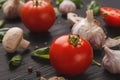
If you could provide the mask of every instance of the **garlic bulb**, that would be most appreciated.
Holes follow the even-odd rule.
[[[93,47],[93,48],[98,49],[100,49],[104,47],[105,46],[112,48],[116,48],[115,47],[117,48],[117,45],[119,48],[120,43],[120,39],[113,39],[107,36],[101,26],[99,22],[95,19],[94,19],[93,15],[93,11],[92,10],[88,10],[87,12],[86,10],[87,15],[86,18],[82,17],[79,17],[77,14],[73,13],[68,13],[67,15],[67,19],[69,23],[73,26],[71,32],[72,30],[72,34],[78,34],[90,42]]]
[[[67,19],[68,21],[72,26],[77,23],[83,19],[85,18],[83,18],[78,16],[77,14],[73,13],[68,13],[67,15]]]
[[[81,19],[81,20],[73,25],[72,30],[72,34],[77,34],[81,36],[90,42],[93,47],[96,48],[102,48],[103,43],[104,44],[106,37],[106,35],[103,30],[100,26],[101,25],[99,25],[94,22],[95,20],[93,16],[93,11],[91,10],[89,10],[86,12],[87,14],[86,18]]]
[[[64,0],[59,6],[59,9],[61,13],[66,14],[70,12],[74,12],[76,10],[76,6],[72,1],[68,0]]]
[[[12,19],[20,16],[20,11],[22,7],[24,4],[21,0],[7,0],[3,5],[2,7],[3,13],[4,14],[6,18],[8,18]]]
[[[105,52],[105,56],[103,58],[102,62],[105,69],[106,69],[111,73],[120,73],[120,50],[113,50],[105,46],[104,48]]]

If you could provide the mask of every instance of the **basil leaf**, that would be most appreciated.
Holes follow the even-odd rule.
[[[63,0],[56,0],[56,4],[58,5],[62,3]]]
[[[8,31],[10,28],[0,28],[0,32]]]
[[[22,56],[19,54],[14,56],[13,57],[9,62],[10,65],[13,66],[19,66],[20,65],[22,60]]]
[[[21,0],[24,2],[26,2],[26,0]]]
[[[116,40],[120,39],[120,36],[118,36],[113,39],[117,39]]]
[[[6,0],[0,0],[0,9],[4,3]]]
[[[55,12],[57,18],[59,14],[60,16],[60,13],[58,9],[59,8],[54,7],[54,10]]]
[[[82,7],[84,3],[83,4],[83,0],[70,0],[78,7]]]
[[[94,59],[93,58],[92,63],[93,63],[98,66],[101,67],[101,63],[100,63]]]
[[[3,38],[5,34],[5,32],[0,32],[0,43],[1,43]]]
[[[0,28],[2,28],[5,22],[5,20],[0,20]]]
[[[98,16],[100,13],[100,5],[96,0],[92,0],[90,4],[88,5],[88,9],[93,10],[93,12],[94,16]]]
[[[0,43],[1,43],[4,36],[6,32],[7,30],[8,32],[9,28],[0,28]]]
[[[50,47],[43,47],[45,48],[40,48],[36,50],[31,53],[31,56],[34,56],[40,58],[49,59],[49,51]]]

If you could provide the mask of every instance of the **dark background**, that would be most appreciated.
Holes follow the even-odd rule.
[[[11,20],[7,20],[5,26],[3,27],[21,27],[27,35],[26,39],[30,41],[31,43],[29,49],[24,51],[23,50],[19,50],[15,53],[19,53],[22,54],[23,58],[22,63],[22,65],[14,69],[11,69],[8,64],[9,59],[13,56],[11,54],[7,54],[4,50],[2,46],[2,44],[0,44],[0,80],[37,80],[42,76],[47,78],[53,76],[57,75],[59,76],[63,76],[69,80],[120,80],[119,74],[111,74],[105,70],[102,66],[100,67],[97,66],[92,64],[91,65],[87,70],[86,72],[80,75],[74,77],[70,77],[66,76],[63,75],[54,70],[50,65],[49,61],[43,59],[39,60],[40,61],[31,58],[30,53],[34,50],[36,45],[40,47],[42,47],[49,46],[52,42],[55,39],[60,36],[64,34],[66,34],[70,33],[71,28],[69,24],[66,19],[66,16],[59,15],[56,19],[56,21],[52,27],[48,32],[36,34],[35,33],[31,33],[28,29],[27,30],[21,21],[20,19]],[[103,22],[100,17],[96,18],[98,19],[107,33],[108,36],[113,37],[120,35],[120,28],[111,28],[103,23]],[[100,4],[102,6],[107,6],[111,7],[118,8],[120,9],[120,5],[118,1],[119,0],[97,0]],[[83,0],[85,4],[82,8],[80,8],[75,12],[84,17],[87,15],[85,13],[87,5],[89,4],[91,0]],[[99,50],[94,50],[94,57],[98,62],[102,62],[101,61],[104,55],[103,51]],[[34,71],[32,72],[34,73],[29,74],[27,71],[28,66],[32,66]],[[41,76],[37,77],[36,76],[36,71],[39,70],[41,71]],[[4,17],[2,13],[2,10],[0,10],[0,19],[4,19]],[[56,0],[53,0],[53,5],[55,1]],[[54,6],[56,6],[55,4]]]

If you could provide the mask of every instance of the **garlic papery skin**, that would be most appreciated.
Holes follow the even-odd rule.
[[[20,16],[20,12],[22,7],[24,4],[21,0],[8,0],[3,4],[2,8],[3,14],[4,14],[6,18],[11,19],[16,18]]]
[[[102,60],[102,63],[105,69],[111,73],[115,73],[113,74],[118,73],[120,73],[120,50],[113,50],[105,46],[104,48],[105,54]]]
[[[72,30],[71,29],[72,34],[79,34],[77,35],[81,36],[90,42],[93,47],[93,48],[98,49],[102,48],[102,46],[104,43],[106,38],[106,34],[105,33],[101,27],[101,26],[97,24],[94,22],[95,20],[93,16],[93,11],[92,10],[88,10],[87,12],[86,10],[87,15],[86,18],[81,19],[81,20],[73,25]]]
[[[110,38],[107,38],[104,45],[103,46],[103,47],[106,46],[111,48],[116,46],[120,45],[120,39],[116,39],[112,38],[108,37]]]
[[[70,12],[74,12],[76,10],[76,6],[72,1],[68,0],[64,0],[59,6],[59,10],[62,14],[66,14]]]

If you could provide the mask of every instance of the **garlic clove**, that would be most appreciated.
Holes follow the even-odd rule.
[[[64,0],[59,6],[59,9],[61,13],[66,14],[70,12],[74,12],[76,10],[76,6],[72,1],[68,0]]]
[[[106,46],[104,47],[105,55],[102,60],[102,63],[105,69],[111,73],[120,73],[120,50],[113,50],[109,48]]]
[[[22,7],[24,4],[21,0],[8,0],[3,4],[2,9],[3,13],[7,19],[8,18],[11,19],[16,18],[20,16],[20,11]]]
[[[109,37],[110,38],[107,38],[103,46],[103,47],[106,46],[112,48],[110,47],[114,47],[120,45],[120,39],[113,39]]]

